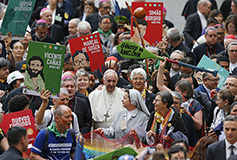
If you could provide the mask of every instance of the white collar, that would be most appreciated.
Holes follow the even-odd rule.
[[[233,143],[235,144],[230,144],[227,140],[226,138],[225,140],[226,148],[228,148],[232,145],[235,146],[236,150],[237,148],[237,142]]]
[[[198,15],[202,18],[206,18],[205,17],[200,11],[197,11]]]

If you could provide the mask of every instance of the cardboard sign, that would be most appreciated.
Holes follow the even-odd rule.
[[[143,20],[139,20],[137,19],[141,32],[141,34],[143,37],[144,42],[145,46],[154,46],[158,44],[162,39],[162,35],[163,17],[163,3],[153,2],[132,2],[132,11],[134,12],[138,7],[142,7],[144,8],[146,12],[146,16]],[[140,44],[141,44],[141,42],[139,34],[135,26],[133,26],[133,18],[131,18],[131,37],[132,41],[137,43]]]
[[[99,33],[95,33],[95,34],[88,35],[81,37],[69,40],[70,50],[71,48],[72,59],[75,71],[75,73],[78,69],[82,68],[91,67],[91,71],[95,71],[93,70],[100,68],[101,70],[101,66],[104,65],[104,58],[101,43]]]
[[[229,72],[223,68],[218,64],[213,61],[205,55],[204,55],[197,66],[198,67],[208,69],[217,70],[218,72],[219,78],[219,82],[217,87],[220,88],[221,88],[229,75]],[[198,82],[202,81],[202,78],[199,77],[202,77],[202,73],[198,72],[194,75],[196,75]]]
[[[25,1],[19,0],[10,0],[4,17],[0,31],[1,34],[5,35],[9,32],[13,33],[12,34],[12,36],[18,36],[23,37],[25,33],[27,25],[28,25],[30,19],[34,6],[36,0],[23,0]]]
[[[41,91],[44,89],[49,90],[52,94],[51,98],[55,98],[59,97],[61,78],[64,60],[65,48],[65,46],[51,44],[31,41],[29,43],[29,48],[28,52],[26,68],[25,75],[23,93],[27,94],[39,96]]]
[[[30,142],[28,143],[33,145],[36,137],[37,136],[34,119],[32,113],[33,112],[30,109],[22,111],[6,114],[3,116],[3,120],[1,124],[0,123],[0,128],[2,128],[6,134],[8,130],[8,129],[14,126],[20,126],[26,128],[28,136],[29,141]]]

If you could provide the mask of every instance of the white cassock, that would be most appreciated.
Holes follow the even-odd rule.
[[[106,90],[105,86],[101,89],[103,90],[95,90],[89,94],[89,98],[91,106],[93,119],[95,123],[94,129],[99,128],[108,128],[113,121],[116,116],[120,111],[124,109],[123,106],[122,101],[123,97],[123,93],[120,89],[116,87],[114,91],[111,93]]]

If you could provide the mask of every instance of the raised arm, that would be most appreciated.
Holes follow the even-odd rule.
[[[44,114],[49,102],[49,97],[51,96],[51,92],[48,90],[44,91],[44,88],[41,92],[40,98],[42,99],[42,103],[37,113],[36,112],[35,121],[37,125],[41,125],[44,123],[44,119],[43,121]]]
[[[161,91],[166,91],[171,92],[171,90],[167,87],[165,86],[164,81],[163,74],[164,76],[164,69],[166,65],[166,59],[163,61],[160,60],[160,63],[157,76],[157,83],[156,85],[160,92]]]

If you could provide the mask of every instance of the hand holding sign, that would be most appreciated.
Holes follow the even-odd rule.
[[[125,41],[121,43],[117,46],[117,49],[121,57],[122,56],[123,58],[132,59],[146,59],[150,58],[157,59],[164,61],[164,58],[158,56],[141,47],[141,46],[133,42],[129,41]],[[180,61],[176,61],[169,59],[167,59],[168,62],[177,64],[181,66],[187,67],[201,71],[212,73],[215,77],[216,76],[218,71],[212,71],[202,68],[196,67],[196,66],[185,63],[179,62]]]

